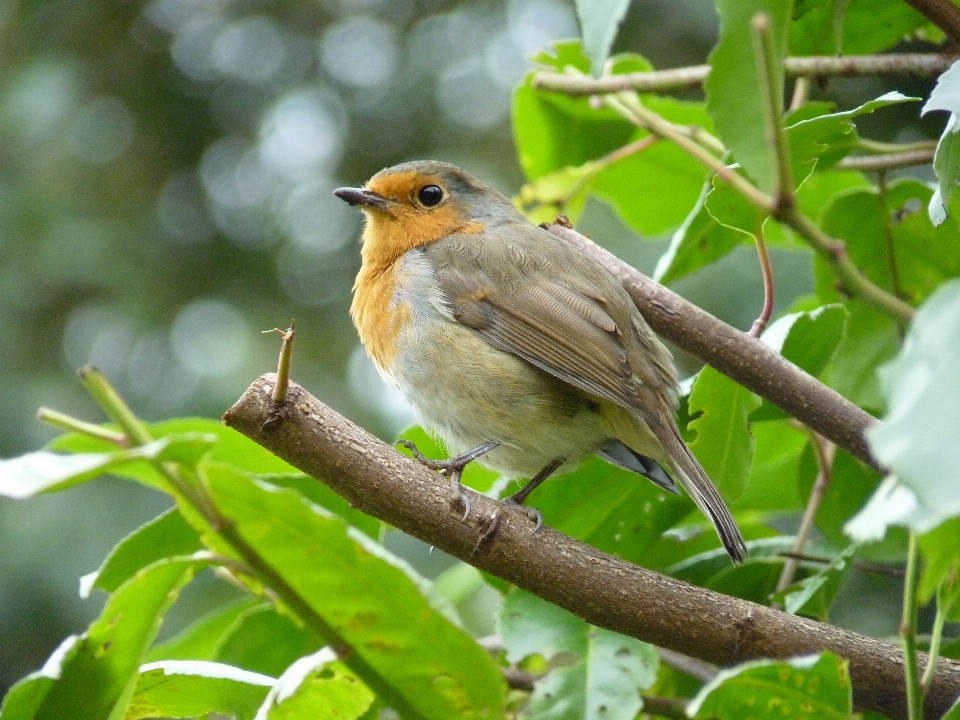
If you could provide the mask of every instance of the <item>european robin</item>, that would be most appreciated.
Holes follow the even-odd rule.
[[[675,479],[713,523],[732,560],[740,563],[747,553],[741,533],[721,497],[680,436],[676,422],[677,380],[670,353],[658,340],[620,283],[602,266],[552,234],[528,221],[505,196],[451,164],[420,160],[381,170],[362,188],[339,188],[334,194],[363,211],[362,264],[354,286],[351,315],[363,344],[381,373],[403,393],[423,423],[439,435],[456,458],[431,465],[451,473],[454,496],[469,514],[469,505],[458,484],[460,470],[472,459],[508,476],[532,478],[510,501],[520,505],[534,488],[556,470],[569,470],[592,454],[644,476],[666,490],[679,493]]]

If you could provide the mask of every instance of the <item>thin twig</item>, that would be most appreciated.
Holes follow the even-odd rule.
[[[800,553],[808,540],[814,525],[817,512],[831,480],[833,460],[836,448],[834,444],[818,435],[814,432],[807,429],[817,462],[818,468],[818,473],[809,497],[792,549],[792,553]],[[788,557],[783,568],[775,592],[780,593],[787,589],[792,583],[800,562],[794,557]]]
[[[828,260],[836,274],[845,287],[851,294],[860,296],[866,301],[904,323],[910,322],[915,314],[915,309],[904,301],[869,280],[859,269],[850,257],[844,244],[829,236],[795,207],[787,207],[777,219],[791,227]]]
[[[290,370],[292,358],[293,345],[295,337],[295,321],[291,320],[290,326],[286,331],[275,328],[271,331],[264,331],[277,333],[282,336],[282,344],[278,362],[277,383],[271,395],[275,405],[280,405],[285,401],[290,377]]]
[[[658,652],[663,663],[668,666],[692,677],[704,683],[711,681],[716,677],[719,671],[717,666],[699,659],[658,646]]]
[[[849,256],[844,244],[830,237],[792,204],[780,205],[777,200],[760,190],[685,134],[679,131],[676,126],[642,105],[634,93],[622,93],[605,96],[606,104],[619,112],[632,122],[674,143],[738,192],[761,212],[772,216],[793,229],[827,260],[850,294],[856,295],[904,323],[909,322],[916,313],[913,307],[874,283],[862,273]]]
[[[758,339],[766,327],[773,312],[775,297],[774,279],[771,262],[763,231],[763,224],[761,223],[754,237],[763,280],[764,294],[764,304],[760,315],[754,322],[748,334]]]
[[[700,162],[723,181],[739,192],[752,204],[766,214],[773,214],[776,208],[775,200],[755,187],[746,179],[709,152],[683,132],[676,126],[642,105],[633,93],[623,93],[618,95],[612,95],[605,98],[606,103],[636,124],[659,136],[672,142]]]
[[[923,693],[927,692],[934,677],[939,659],[940,648],[942,639],[942,633],[946,618],[948,608],[941,594],[942,586],[937,594],[936,614],[931,634],[928,651],[929,657],[926,667],[920,681],[920,686]]]
[[[808,101],[811,85],[811,81],[809,77],[804,76],[800,76],[796,78],[790,104],[790,112],[795,111]]]
[[[905,576],[905,572],[899,569],[854,558],[850,560],[851,566],[862,572],[878,574],[900,579],[902,580]],[[814,563],[823,565],[827,565],[833,562],[835,558],[813,555],[791,551],[782,551],[777,555],[787,558],[792,558],[804,562]]]
[[[947,70],[957,57],[946,54],[882,54],[844,57],[826,56],[791,57],[785,58],[784,69],[787,76],[797,77],[908,75],[927,77],[936,76]],[[602,76],[596,79],[586,75],[572,75],[565,73],[540,71],[533,77],[533,87],[541,90],[557,92],[576,96],[615,93],[631,90],[642,92],[671,92],[701,85],[710,72],[710,65],[701,65],[656,71]]]
[[[131,446],[127,437],[124,433],[108,429],[96,424],[87,422],[46,407],[40,407],[37,412],[37,420],[69,432],[81,434],[102,440],[123,448]]]
[[[924,693],[920,683],[920,676],[918,668],[917,625],[916,591],[919,581],[920,562],[917,534],[911,530],[909,534],[902,617],[899,631],[903,642],[904,670],[906,683],[908,720],[923,720],[924,715],[923,698]]]
[[[776,171],[774,197],[778,210],[794,204],[795,183],[792,168],[789,142],[783,129],[782,80],[778,71],[779,62],[770,17],[762,12],[754,15],[751,21],[757,67],[761,83],[760,92],[763,108],[764,122],[767,139],[773,151],[772,155]]]
[[[927,164],[933,161],[935,149],[928,149],[878,155],[856,156],[849,156],[841,160],[835,167],[844,170],[856,170],[868,172],[900,168]]]

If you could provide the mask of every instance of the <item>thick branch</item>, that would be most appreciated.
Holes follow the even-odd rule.
[[[960,43],[960,9],[949,0],[903,0],[908,4],[925,16],[944,32],[954,43]]]
[[[717,664],[728,665],[759,657],[788,657],[827,649],[849,660],[856,708],[873,710],[894,718],[906,718],[902,657],[898,646],[682,583],[619,560],[546,527],[532,534],[530,521],[523,513],[504,507],[495,536],[478,546],[478,520],[488,517],[499,508],[495,502],[470,490],[473,510],[466,523],[460,521],[461,510],[450,507],[449,481],[395,451],[318,401],[300,387],[291,383],[286,418],[266,432],[262,429],[274,406],[270,398],[275,374],[261,376],[225,415],[223,421],[331,488],[356,507],[444,551],[565,608],[593,624]],[[941,717],[960,690],[960,663],[943,660],[939,666],[927,700],[928,717]]]
[[[785,61],[785,71],[788,76],[810,77],[841,76],[913,75],[927,77],[938,75],[948,69],[956,57],[944,54],[883,54],[873,55],[837,57],[829,56],[787,57]],[[612,93],[633,90],[640,92],[669,92],[701,85],[709,73],[710,65],[700,65],[673,69],[597,77],[542,71],[534,76],[533,85],[537,89],[558,92],[570,95],[586,95]]]
[[[765,344],[722,322],[636,270],[573,229],[554,224],[547,229],[601,263],[620,280],[651,327],[660,335],[769,401],[862,461],[878,468],[864,439],[864,431],[876,421],[872,416],[795,366]]]

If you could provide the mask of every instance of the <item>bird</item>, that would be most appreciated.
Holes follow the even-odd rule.
[[[681,437],[677,424],[678,382],[672,358],[617,279],[599,263],[526,218],[507,197],[455,165],[422,159],[378,171],[363,187],[341,187],[333,194],[364,212],[360,267],[354,284],[350,313],[363,345],[382,376],[402,392],[423,424],[442,439],[453,458],[431,462],[408,444],[422,462],[450,474],[453,497],[469,515],[469,502],[459,488],[460,471],[473,459],[506,476],[531,480],[505,502],[521,507],[530,493],[551,474],[571,470],[593,454],[645,477],[668,492],[679,493],[680,484],[715,527],[724,548],[737,565],[748,555],[744,538],[718,491]],[[537,525],[543,522],[535,508],[524,508]]]

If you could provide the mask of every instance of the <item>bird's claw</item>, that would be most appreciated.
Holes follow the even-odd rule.
[[[463,506],[463,514],[460,521],[464,523],[470,514],[472,506],[471,500],[463,490],[459,480],[459,476],[455,476],[451,478],[451,495],[450,502],[451,508],[455,509],[459,506]]]

